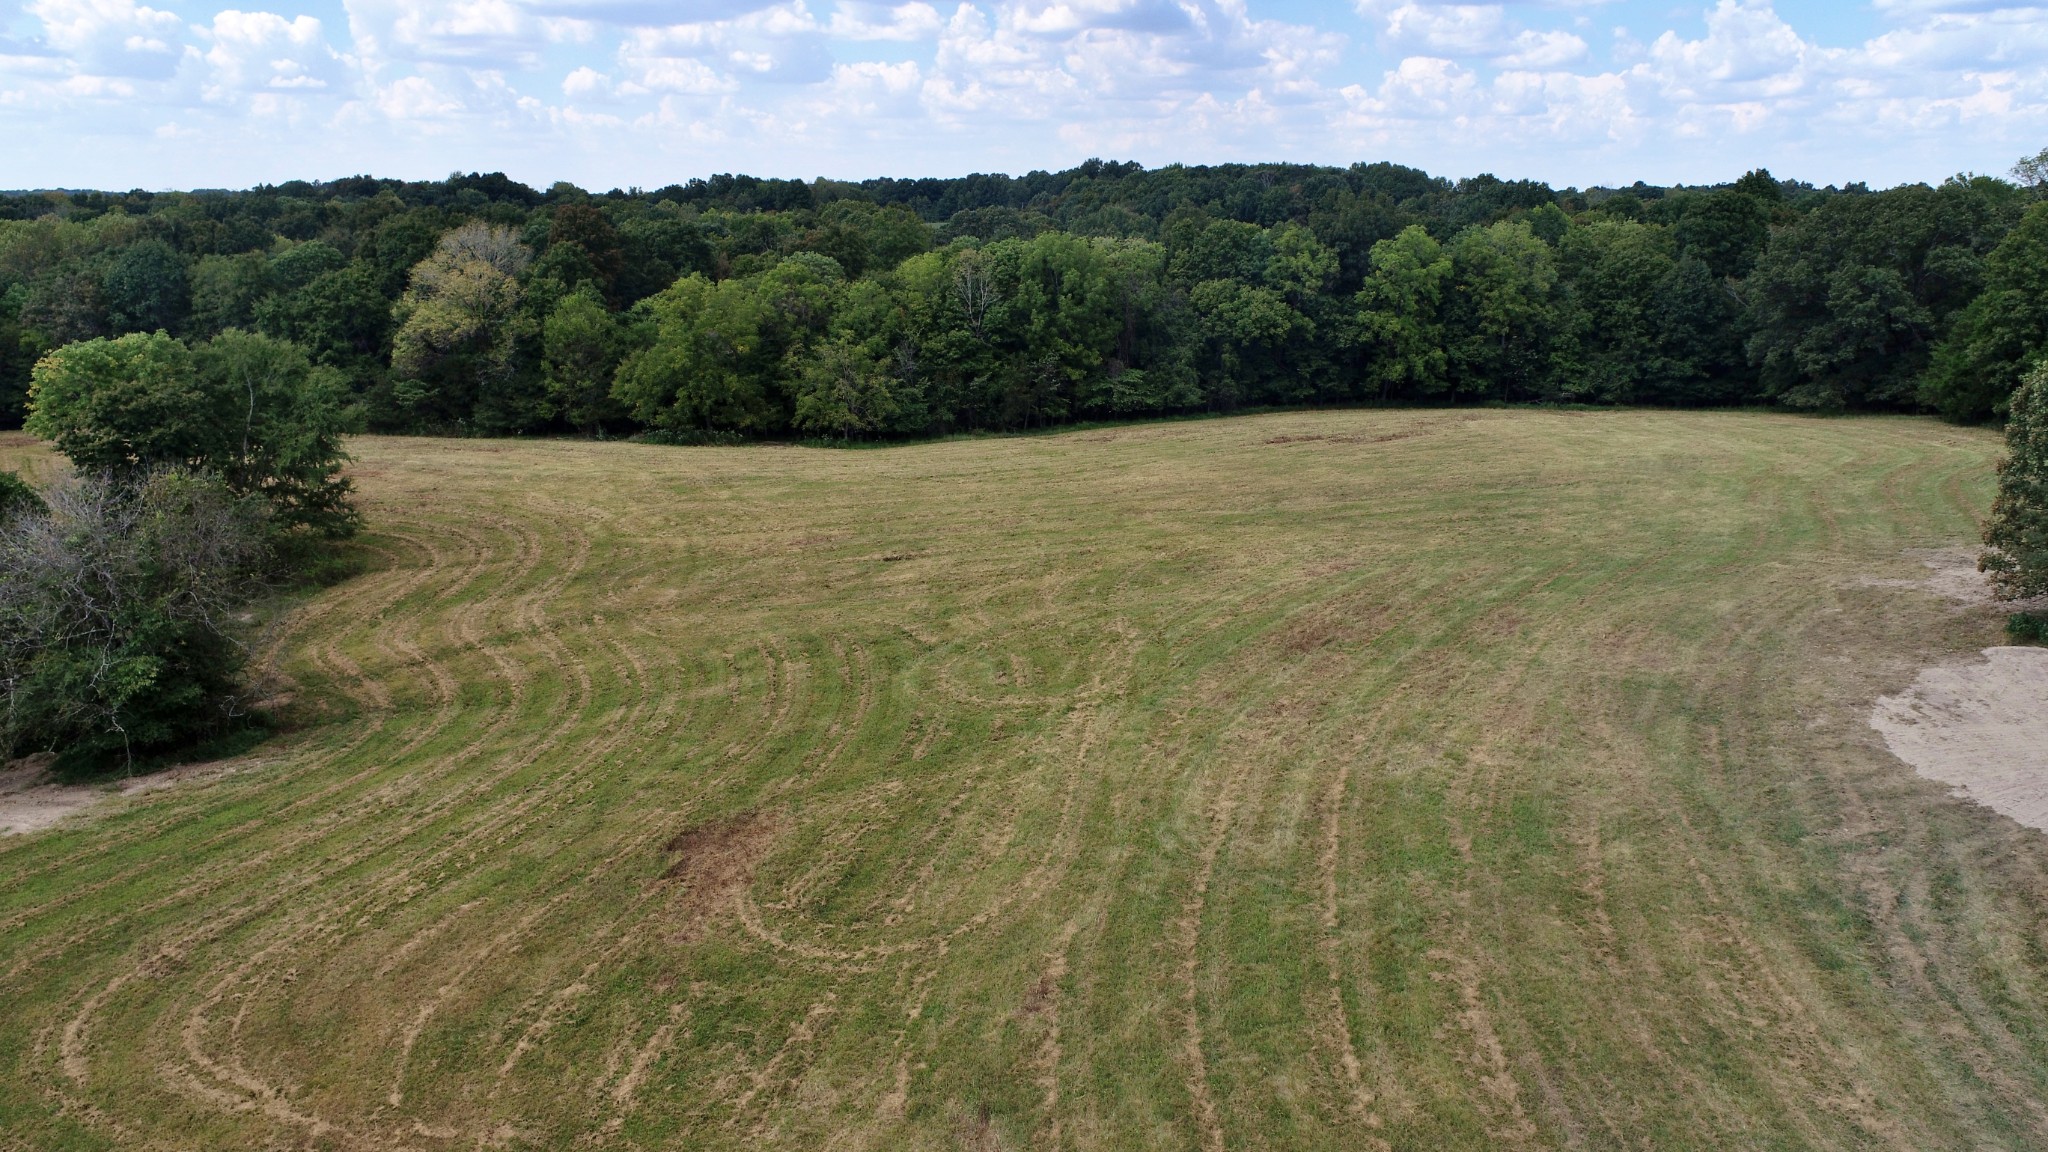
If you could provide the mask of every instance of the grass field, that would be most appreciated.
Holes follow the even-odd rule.
[[[369,571],[283,613],[266,659],[289,681],[295,727],[208,781],[116,801],[55,831],[0,840],[0,1147],[829,1149],[2044,1148],[2048,1133],[2048,842],[1911,774],[1864,724],[1874,697],[1999,638],[1999,618],[1893,582],[1925,574],[1905,550],[1968,544],[1990,495],[1996,436],[1922,421],[1700,413],[1439,411],[1284,415],[855,451],[376,439],[356,443]]]

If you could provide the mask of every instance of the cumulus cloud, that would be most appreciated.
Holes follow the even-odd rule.
[[[230,9],[216,14],[210,26],[199,29],[199,35],[210,44],[203,57],[209,70],[204,94],[209,100],[228,101],[256,94],[275,95],[325,93],[350,82],[344,61],[326,41],[321,21],[305,14],[289,20],[270,12],[246,12]]]
[[[1383,41],[1397,48],[1437,57],[1480,58],[1507,68],[1558,68],[1583,58],[1589,52],[1585,41],[1576,33],[1561,29],[1536,30],[1510,19],[1503,4],[1429,4],[1410,2],[1387,4],[1370,2],[1360,5],[1363,16],[1380,21]]]
[[[1053,166],[1097,153],[1156,161],[1280,157],[1336,162],[1387,157],[1451,172],[1500,169],[1554,178],[1711,178],[1760,162],[1817,176],[1938,178],[1946,167],[1996,168],[2048,141],[2048,0],[1874,0],[1876,30],[1848,32],[1808,6],[1795,16],[1764,0],[1367,0],[1282,20],[1261,0],[664,0],[344,0],[346,26],[311,15],[152,0],[28,0],[0,48],[0,125],[47,182],[147,182],[124,169],[153,157],[260,156],[261,170],[196,173],[183,182],[213,185],[326,170],[514,166],[523,177],[656,184],[706,170],[859,174]]]
[[[945,24],[936,8],[926,3],[907,3],[890,6],[868,3],[839,3],[825,28],[830,38],[854,41],[922,41],[935,39]]]
[[[124,0],[33,0],[24,10],[42,25],[43,39],[49,48],[66,59],[77,75],[161,80],[174,72],[183,55],[183,22],[176,14]]]

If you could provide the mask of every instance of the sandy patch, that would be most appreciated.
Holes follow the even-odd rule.
[[[1998,600],[1985,575],[1976,568],[1982,550],[1973,548],[1909,550],[1906,555],[1921,562],[1930,571],[1928,576],[1916,579],[1885,579],[1865,577],[1861,583],[1870,586],[1921,589],[1951,601],[1962,607],[1997,606],[2008,612],[2037,611],[2048,610],[2048,597],[2016,602]]]
[[[1984,649],[1985,663],[1924,669],[1904,693],[1878,699],[1869,719],[1894,754],[1925,777],[1953,785],[1957,795],[1979,802],[2030,827],[2048,831],[2048,647],[1997,647]]]
[[[66,816],[91,804],[108,794],[106,789],[53,783],[48,777],[46,756],[11,762],[0,774],[0,834],[31,832],[53,825]]]
[[[217,763],[182,765],[165,771],[92,786],[61,784],[49,778],[47,755],[13,761],[0,770],[0,835],[32,832],[47,828],[69,816],[112,797],[140,795],[168,788],[186,781],[223,775],[247,764],[233,766]]]

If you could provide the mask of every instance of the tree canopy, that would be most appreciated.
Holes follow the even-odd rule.
[[[236,330],[290,343],[376,430],[497,434],[909,436],[1135,414],[1320,403],[1514,401],[1938,411],[1955,420],[1999,419],[2021,374],[2048,350],[2048,221],[2025,163],[2015,183],[1978,176],[1890,189],[1816,188],[1755,170],[1719,187],[1558,188],[1483,174],[1455,182],[1393,164],[1167,166],[1092,161],[1067,171],[938,179],[800,182],[720,175],[650,190],[531,189],[493,173],[414,183],[360,177],[222,193],[0,194],[0,421],[25,417],[34,365],[54,350],[85,346],[66,371],[135,374],[137,392],[94,401],[135,408],[125,440],[92,448],[133,460],[181,458],[144,409],[210,404],[196,351]]]
[[[195,349],[162,332],[88,340],[46,354],[34,369],[27,426],[86,471],[123,478],[170,466],[219,475],[232,493],[262,496],[279,528],[303,527],[330,536],[347,535],[355,525],[342,438],[354,426],[345,382],[335,370],[316,366],[298,345],[231,328]]]
[[[2019,599],[2048,594],[2048,367],[2034,369],[2012,396],[2006,434],[2009,456],[2000,464],[1998,490],[1984,536],[1987,548],[1980,565],[2004,598]]]

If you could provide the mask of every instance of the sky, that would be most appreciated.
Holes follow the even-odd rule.
[[[429,180],[456,171],[503,171],[530,184],[652,188],[718,172],[848,179],[1060,168],[1094,157],[1159,164],[1276,160],[1337,164],[1388,159],[1454,178],[1484,172],[1569,186],[1727,182],[1754,166],[1817,184],[1935,182],[1959,172],[1999,172],[2048,145],[2048,0],[1533,0],[1449,4],[1428,0],[781,0],[240,0],[0,0],[0,187],[199,188],[367,174]]]

